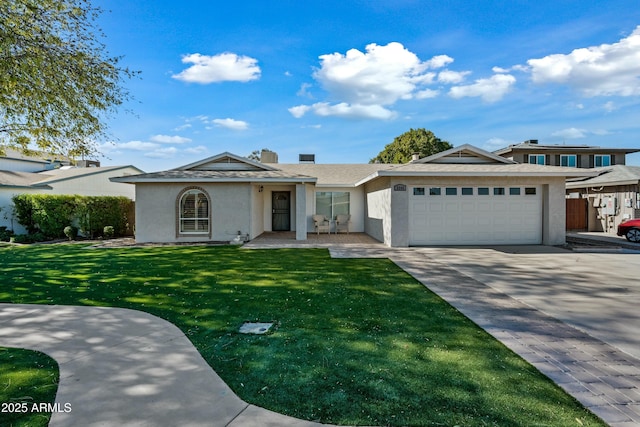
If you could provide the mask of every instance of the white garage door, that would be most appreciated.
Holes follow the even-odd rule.
[[[417,186],[409,188],[409,245],[473,245],[496,244],[540,244],[542,240],[542,194],[538,185],[510,187],[444,187]]]

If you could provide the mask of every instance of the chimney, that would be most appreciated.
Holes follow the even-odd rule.
[[[315,163],[315,154],[299,154],[299,163]]]
[[[100,167],[100,161],[98,160],[78,160],[76,166],[80,168],[96,167]]]
[[[413,153],[412,156],[412,162],[418,161],[420,158],[420,154],[418,153]]]
[[[263,149],[261,152],[260,158],[260,162],[263,163],[278,163],[278,157],[277,153],[269,150]]]

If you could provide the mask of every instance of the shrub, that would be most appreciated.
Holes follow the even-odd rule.
[[[78,218],[81,230],[86,235],[92,236],[104,233],[104,229],[107,225],[113,227],[114,233],[112,237],[118,237],[126,235],[130,233],[129,224],[133,222],[133,202],[129,199],[125,197],[104,197],[83,197],[80,202],[78,213]]]
[[[113,238],[115,233],[114,228],[113,226],[105,226],[103,230],[103,237],[109,239]]]
[[[21,234],[12,236],[10,239],[11,242],[20,243],[33,243],[46,241],[47,239],[45,235],[41,233],[35,233],[33,234]]]
[[[6,226],[0,226],[0,241],[10,241],[10,238],[14,235],[12,230],[8,230]]]
[[[72,221],[74,216],[76,203],[76,196],[33,194],[21,194],[13,197],[18,222],[24,226],[31,235],[37,232],[44,234],[46,238],[52,239],[64,237],[64,227]]]
[[[78,229],[76,227],[69,225],[71,226],[66,226],[64,229],[64,233],[68,238],[70,240],[75,240],[77,237],[78,233]]]
[[[103,233],[106,226],[114,227],[112,237],[117,237],[127,235],[131,232],[129,225],[134,222],[134,215],[133,202],[125,197],[103,196],[83,196],[28,194],[23,194],[12,197],[18,222],[25,227],[30,235],[40,232],[50,239],[63,237],[67,234],[63,231],[68,224],[78,224],[83,234],[90,237]]]

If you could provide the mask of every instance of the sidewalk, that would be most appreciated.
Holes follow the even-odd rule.
[[[234,427],[255,426],[281,426],[312,427],[320,424],[295,419],[248,404],[237,397],[205,361],[184,334],[173,324],[143,312],[118,308],[0,304],[0,346],[26,348],[46,353],[58,362],[61,376],[55,403],[71,404],[71,412],[53,413],[50,423],[51,427],[133,426],[140,427],[179,426],[183,427],[226,426]]]

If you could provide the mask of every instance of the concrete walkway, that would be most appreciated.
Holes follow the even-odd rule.
[[[0,304],[0,346],[29,348],[46,352],[60,364],[60,382],[56,403],[71,403],[73,412],[53,414],[50,426],[170,426],[306,426],[319,425],[273,413],[241,401],[205,362],[190,342],[177,327],[152,315],[132,310],[108,308]],[[558,248],[534,247],[500,248],[427,248],[393,249],[374,243],[330,244],[330,251],[333,257],[372,257],[389,258],[537,368],[612,426],[619,427],[640,425],[640,361],[618,347],[595,338],[583,328],[568,326],[574,319],[570,316],[563,322],[548,314],[544,296],[556,276],[560,284],[583,295],[569,302],[597,311],[602,301],[594,302],[589,291],[569,287],[560,271],[568,259],[560,256],[573,253]],[[568,269],[571,274],[580,275],[586,285],[598,271],[596,254],[582,254],[593,269]],[[617,280],[637,281],[638,270],[621,272]],[[273,242],[255,240],[247,248],[274,247]],[[531,301],[522,292],[537,288],[541,292]],[[621,318],[620,323],[629,323],[632,330],[638,331],[637,320]],[[628,298],[632,307],[636,301],[626,294],[617,304]],[[640,296],[640,287],[633,295]],[[313,247],[307,243],[300,247]]]
[[[117,308],[0,304],[0,346],[32,349],[46,353],[59,363],[60,379],[56,401],[62,409],[67,403],[71,405],[71,411],[54,413],[49,425],[53,427],[132,426],[199,426],[227,426],[232,427],[257,426],[319,426],[320,424],[299,420],[250,405],[238,398],[205,361],[184,334],[173,324],[143,312]]]

